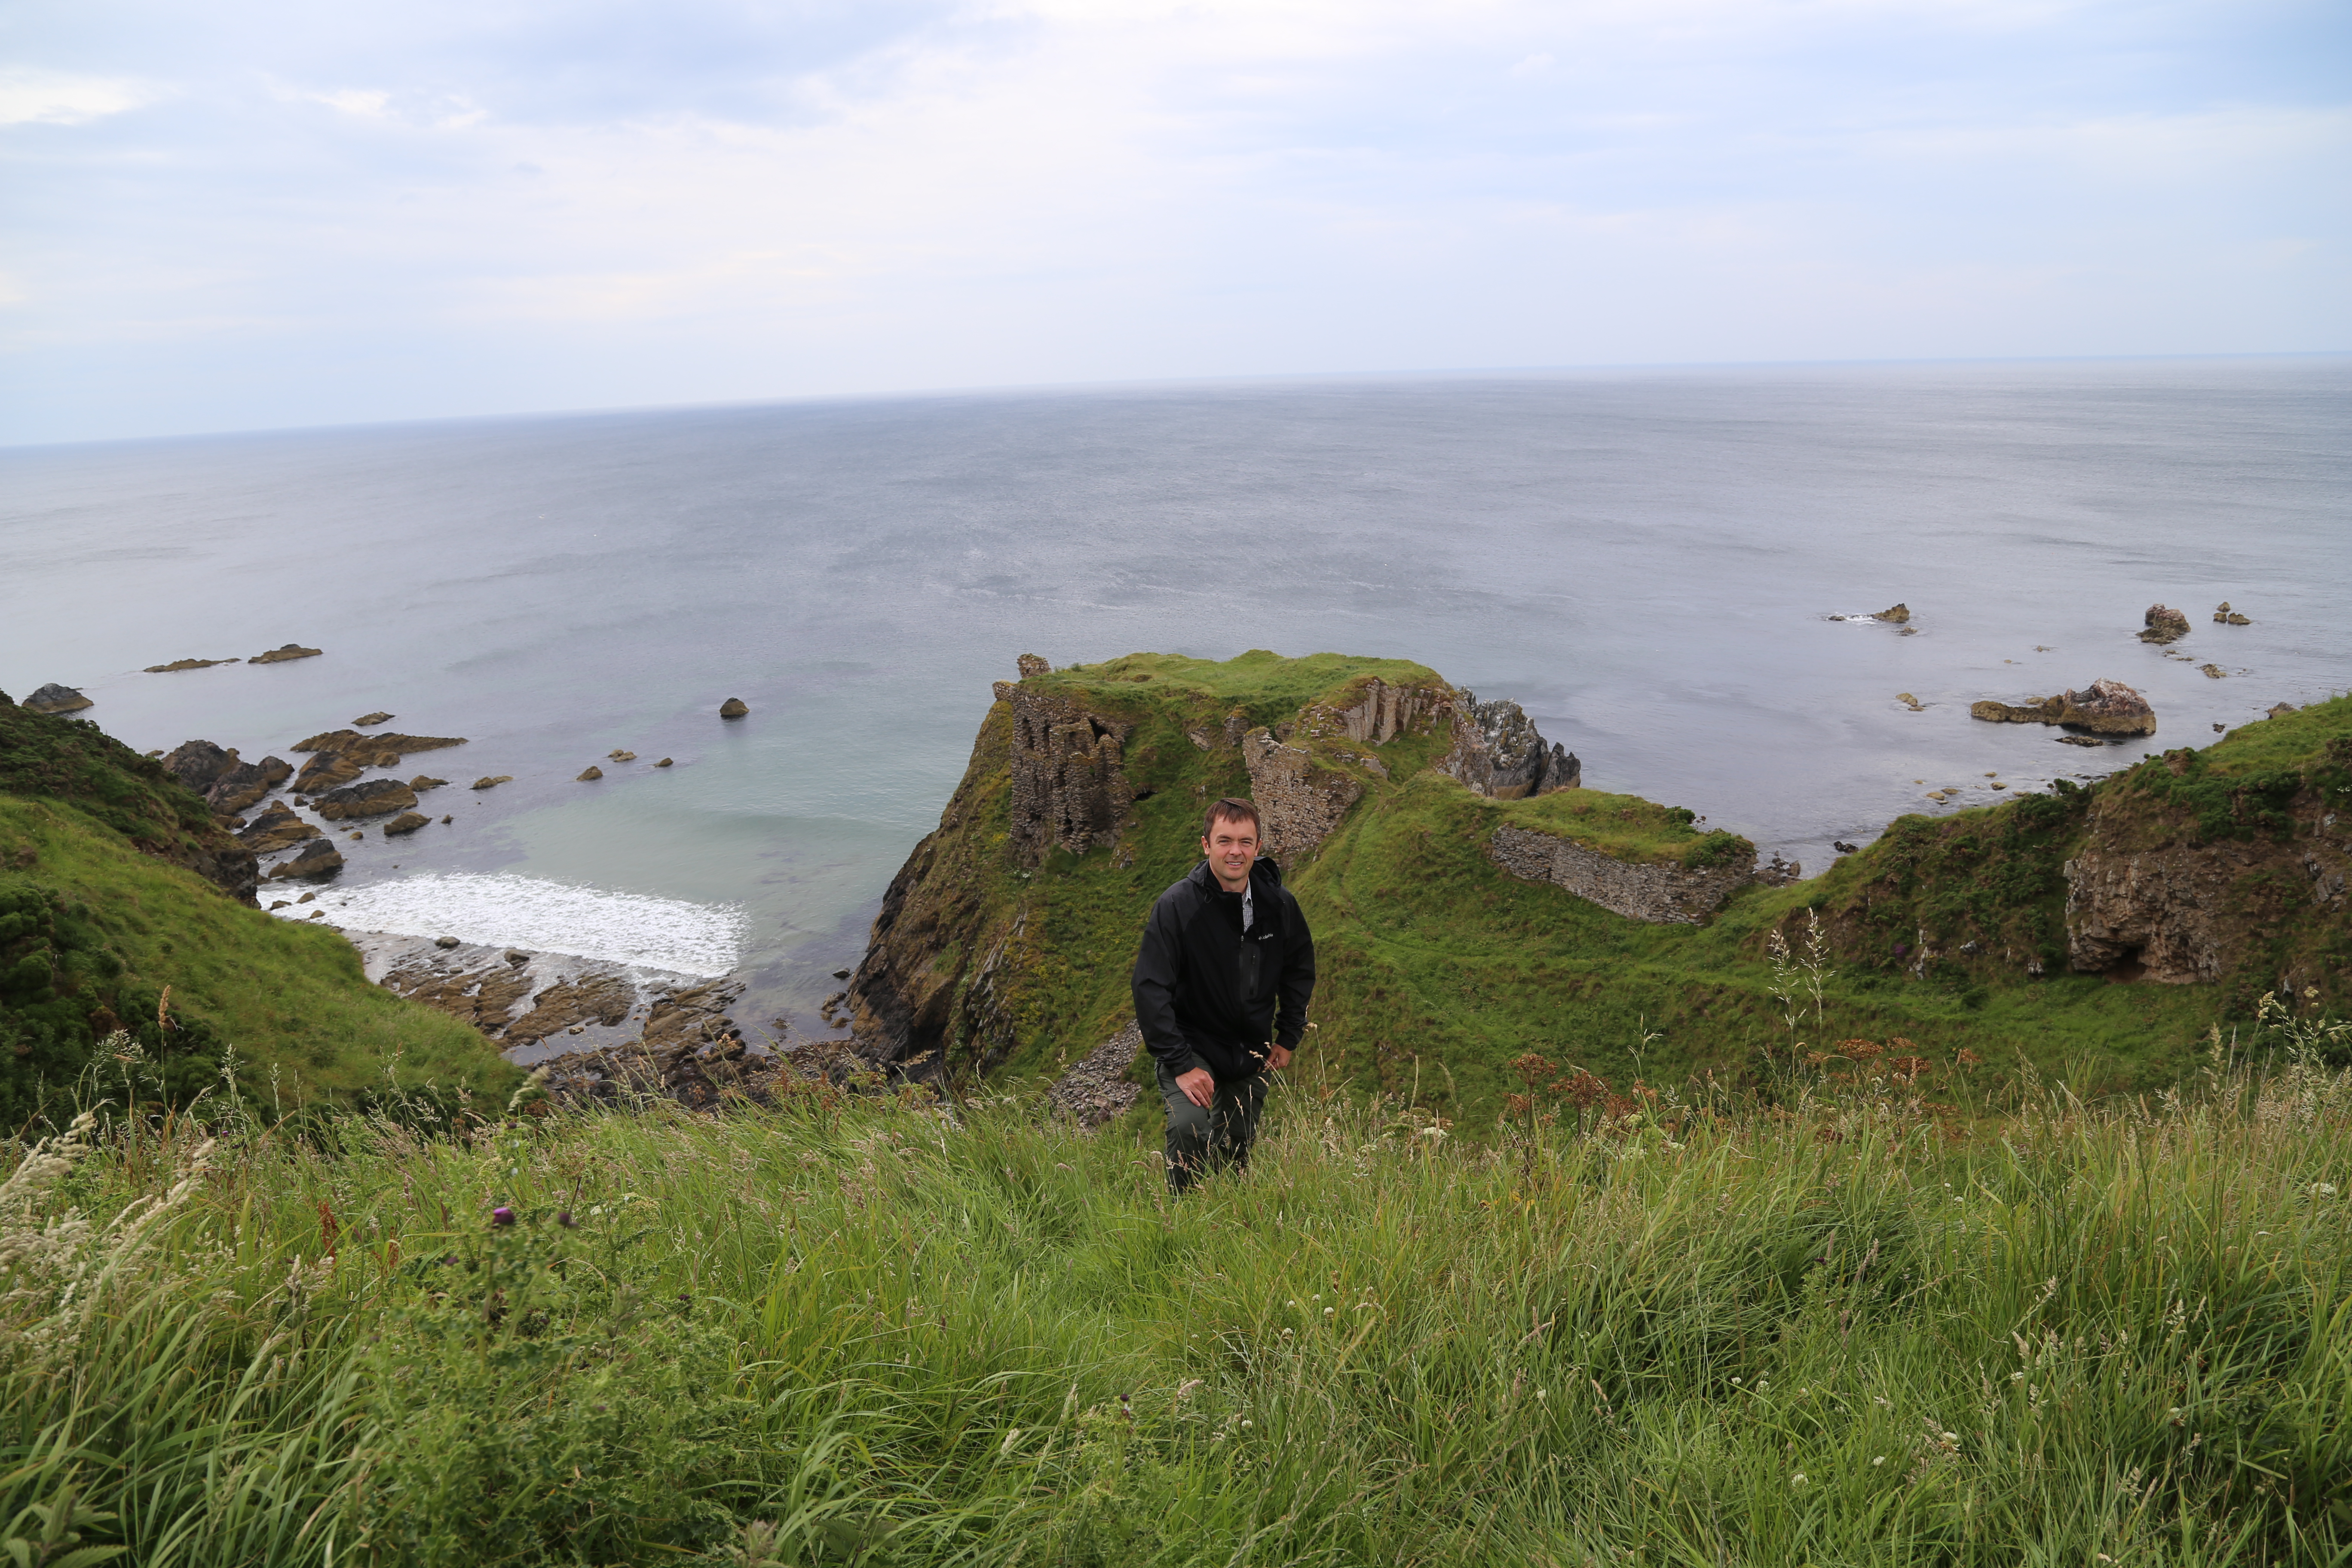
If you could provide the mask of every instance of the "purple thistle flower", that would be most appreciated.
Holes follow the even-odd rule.
[[[497,1226],[512,1226],[515,1222],[515,1215],[510,1207],[502,1205],[493,1209],[491,1215],[491,1223]]]
[[[1908,951],[1907,945],[1900,942],[1894,945],[1894,953],[1899,957],[1906,954]]]

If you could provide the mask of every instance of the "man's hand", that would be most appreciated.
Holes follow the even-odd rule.
[[[1291,1048],[1284,1047],[1277,1043],[1270,1046],[1266,1064],[1269,1070],[1281,1070],[1288,1066],[1294,1054]]]
[[[1192,1103],[1202,1109],[1211,1109],[1214,1105],[1215,1079],[1205,1068],[1195,1068],[1177,1076],[1176,1083]]]

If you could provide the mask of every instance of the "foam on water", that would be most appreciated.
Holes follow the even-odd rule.
[[[738,965],[747,921],[740,907],[601,890],[511,874],[421,874],[322,894],[318,904],[339,927],[423,936],[453,936],[464,941],[649,966],[699,976],[724,975]],[[285,916],[308,916],[309,909],[289,908]]]

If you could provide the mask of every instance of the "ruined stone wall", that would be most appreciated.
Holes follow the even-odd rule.
[[[1073,853],[1116,844],[1118,826],[1134,802],[1123,764],[1123,746],[1132,726],[1091,713],[1069,697],[1036,691],[1019,682],[997,682],[993,694],[1013,710],[1010,750],[1012,840],[1023,862],[1034,865],[1056,844]]]
[[[1489,843],[1489,856],[1507,872],[1524,880],[1549,882],[1624,917],[1653,923],[1699,923],[1734,892],[1755,879],[1752,852],[1744,862],[1695,870],[1675,866],[1625,862],[1563,838],[1511,825],[1499,826]]]
[[[1319,765],[1307,748],[1280,741],[1262,727],[1243,736],[1242,748],[1251,782],[1251,796],[1262,815],[1263,851],[1288,869],[1295,859],[1311,852],[1336,826],[1363,793],[1363,784],[1348,774]]]

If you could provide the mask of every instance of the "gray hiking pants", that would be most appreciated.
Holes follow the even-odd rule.
[[[1168,1184],[1171,1192],[1181,1194],[1202,1176],[1230,1168],[1245,1171],[1256,1131],[1267,1086],[1265,1075],[1232,1081],[1218,1079],[1211,1109],[1193,1105],[1165,1064],[1155,1061],[1155,1071],[1167,1112],[1165,1148]]]

